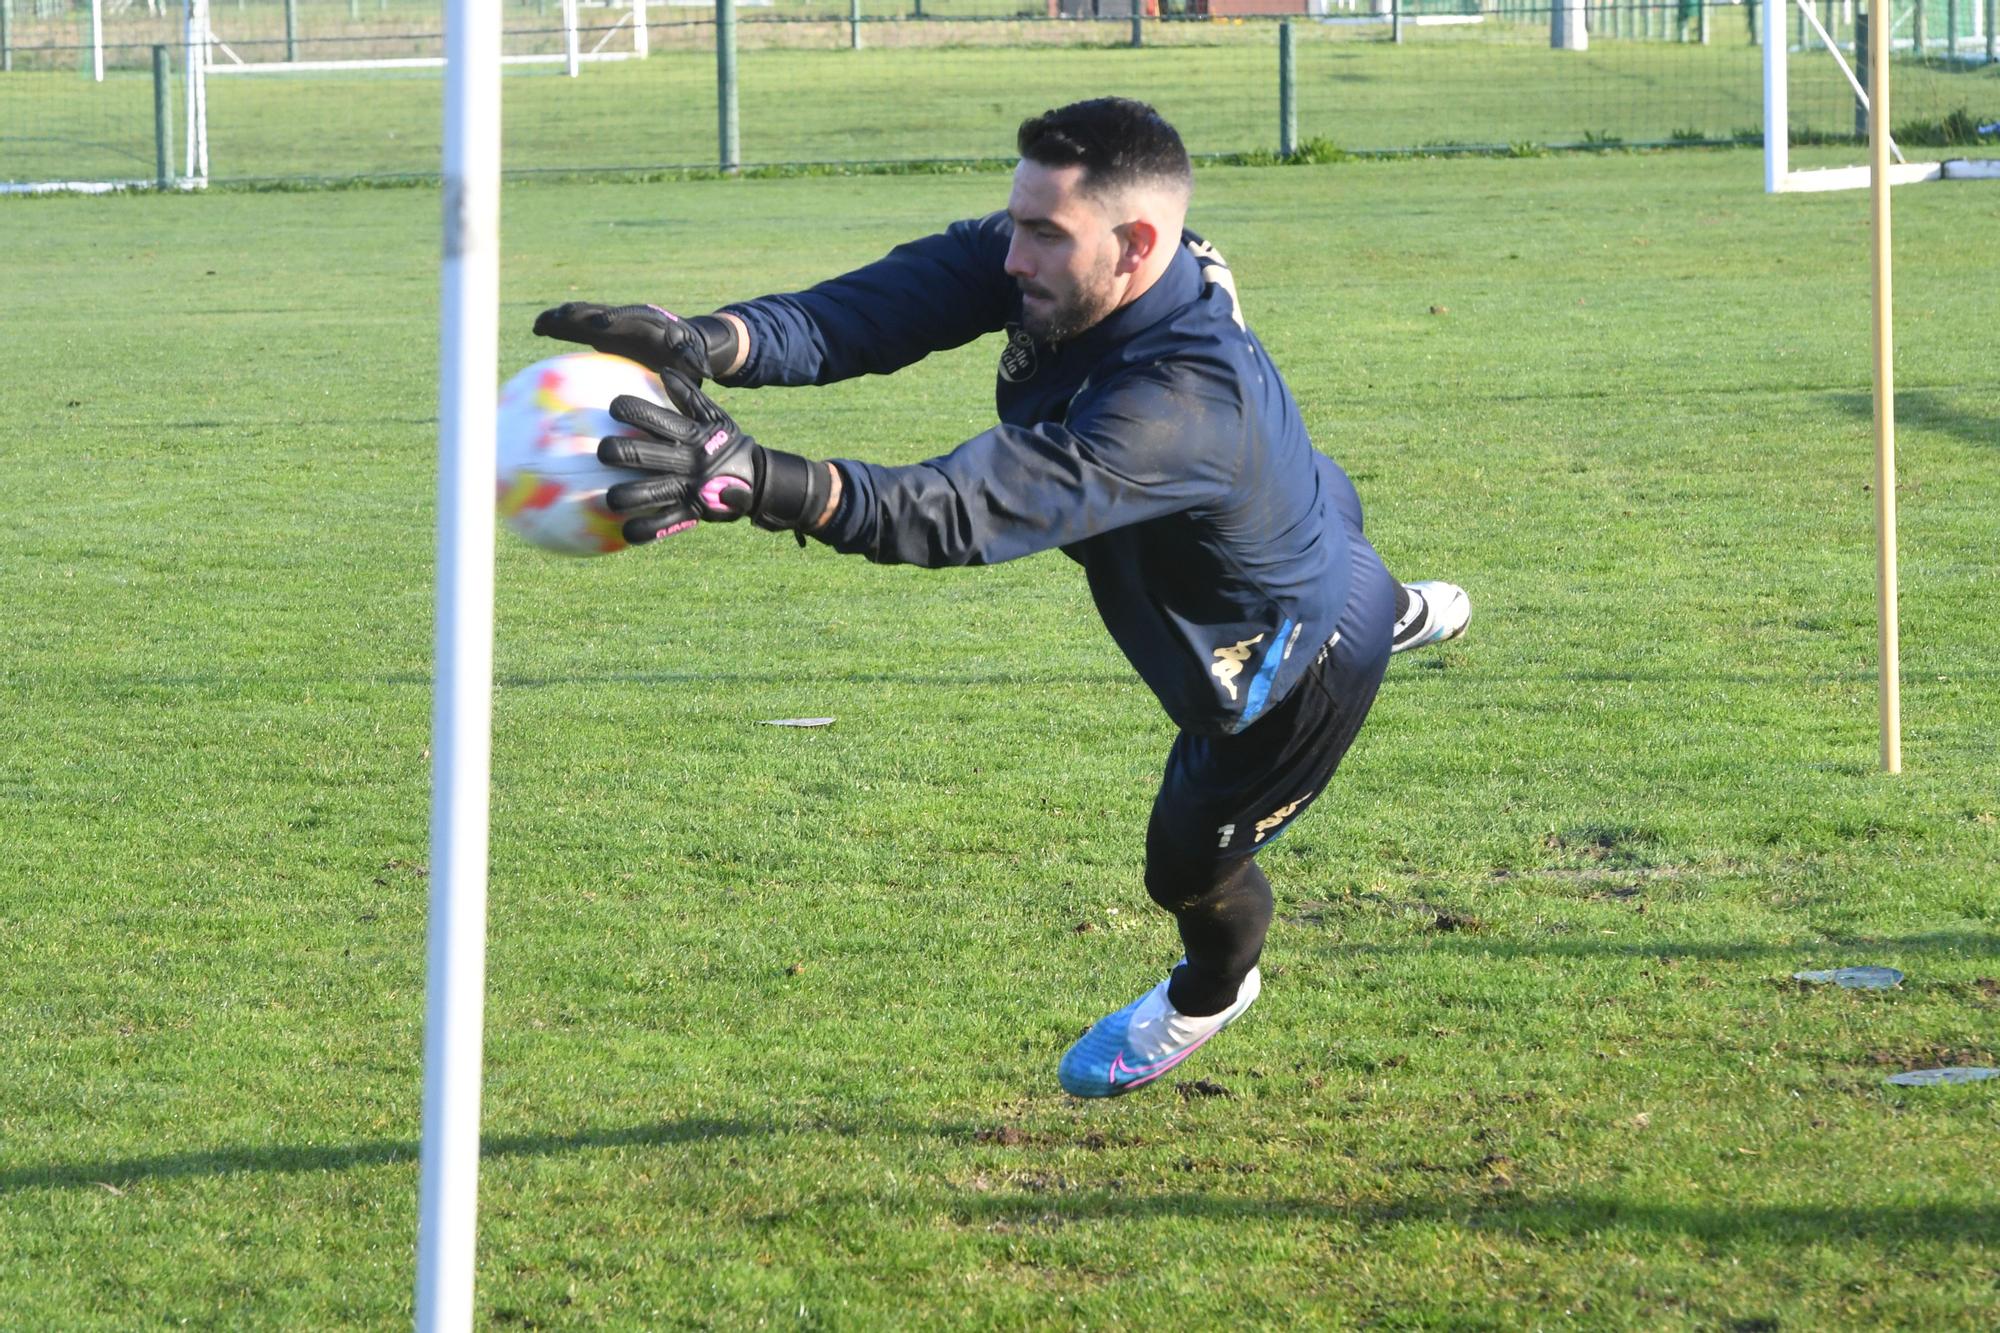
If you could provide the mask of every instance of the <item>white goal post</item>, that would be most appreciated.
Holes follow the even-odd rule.
[[[209,0],[184,0],[184,91],[186,114],[184,181],[198,187],[206,185],[209,171],[205,72],[207,47],[212,34],[209,24]]]
[[[1811,33],[1800,54],[1803,58],[1831,59],[1844,77],[1862,111],[1869,109],[1869,95],[1836,41],[1829,35],[1811,0],[1751,0],[1761,6],[1762,28],[1765,193],[1810,192],[1868,188],[1871,169],[1866,165],[1794,170],[1790,165],[1789,54],[1786,32],[1795,11],[1801,30]],[[1888,168],[1888,182],[1893,185],[1948,179],[2000,179],[2000,160],[1959,158],[1927,161],[1908,161],[1891,138],[1886,148],[1893,159]],[[1883,40],[1894,40],[1886,31]]]

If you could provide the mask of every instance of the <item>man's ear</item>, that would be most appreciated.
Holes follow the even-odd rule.
[[[1116,228],[1122,250],[1115,271],[1121,275],[1136,272],[1153,252],[1159,241],[1159,230],[1153,223],[1144,219],[1135,219]]]

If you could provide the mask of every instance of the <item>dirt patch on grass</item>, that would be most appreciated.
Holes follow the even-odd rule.
[[[1123,1136],[1092,1128],[1077,1136],[1063,1131],[1028,1131],[1013,1125],[1003,1124],[976,1129],[971,1136],[973,1143],[1004,1148],[1038,1147],[1043,1148],[1060,1148],[1081,1147],[1094,1153],[1113,1148],[1141,1146],[1147,1141],[1139,1136]]]
[[[1218,1097],[1228,1098],[1235,1095],[1224,1086],[1205,1079],[1198,1079],[1188,1082],[1180,1082],[1175,1085],[1175,1091],[1183,1101],[1188,1101]]]
[[[1863,1057],[1868,1064],[1880,1068],[1891,1068],[1899,1072],[1914,1070],[1958,1066],[1990,1066],[1996,1063],[1992,1051],[1982,1048],[1969,1048],[1938,1044],[1916,1044],[1911,1046],[1879,1048],[1866,1052]]]
[[[1295,925],[1329,926],[1344,908],[1410,915],[1423,918],[1420,929],[1444,933],[1458,932],[1471,933],[1485,930],[1487,923],[1480,918],[1421,898],[1395,898],[1374,894],[1364,894],[1337,901],[1314,900],[1301,903],[1292,911],[1281,916],[1284,922]]]

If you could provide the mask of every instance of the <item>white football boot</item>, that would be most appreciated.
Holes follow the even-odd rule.
[[[1064,1090],[1077,1097],[1114,1097],[1148,1084],[1173,1069],[1248,1009],[1261,991],[1260,973],[1253,968],[1242,984],[1234,1004],[1217,1014],[1198,1017],[1183,1015],[1168,1000],[1169,981],[1163,981],[1129,1005],[1099,1021],[1070,1047],[1059,1064],[1059,1080]]]
[[[1454,584],[1438,580],[1425,580],[1404,585],[1409,594],[1409,606],[1393,630],[1391,652],[1398,653],[1454,639],[1465,633],[1471,614],[1470,598],[1464,589]]]

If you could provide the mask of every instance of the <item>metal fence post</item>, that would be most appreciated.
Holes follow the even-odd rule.
[[[1285,158],[1291,158],[1298,150],[1295,37],[1292,22],[1288,19],[1279,22],[1279,65],[1280,155]]]
[[[861,29],[861,0],[850,0],[849,24],[850,28],[850,49],[857,50],[862,48]]]
[[[1131,20],[1130,46],[1135,49],[1141,48],[1143,44],[1143,0],[1133,0]]]
[[[0,0],[0,72],[12,72],[11,32],[12,0]]]
[[[1954,59],[1956,54],[1956,41],[1959,27],[1958,10],[1958,0],[1947,0],[1947,10],[1946,59]]]
[[[297,58],[296,39],[296,0],[285,0],[284,7],[286,51],[286,62],[295,62]]]
[[[154,97],[156,185],[161,190],[171,189],[174,183],[172,164],[173,153],[169,54],[166,45],[157,44],[152,47],[152,68]]]
[[[1985,50],[1986,60],[1989,66],[2000,60],[2000,34],[1996,34],[1996,28],[2000,28],[2000,0],[1986,0],[1985,13]]]
[[[735,0],[716,0],[717,93],[719,129],[719,167],[725,173],[736,173],[740,167],[740,155],[737,86]]]
[[[1403,43],[1402,0],[1391,0],[1391,18],[1392,42],[1399,45]]]
[[[1912,14],[1913,24],[1913,53],[1918,60],[1922,60],[1925,56],[1928,40],[1926,17],[1927,4],[1920,0],[1914,5]],[[1890,48],[1893,53],[1893,41]]]

